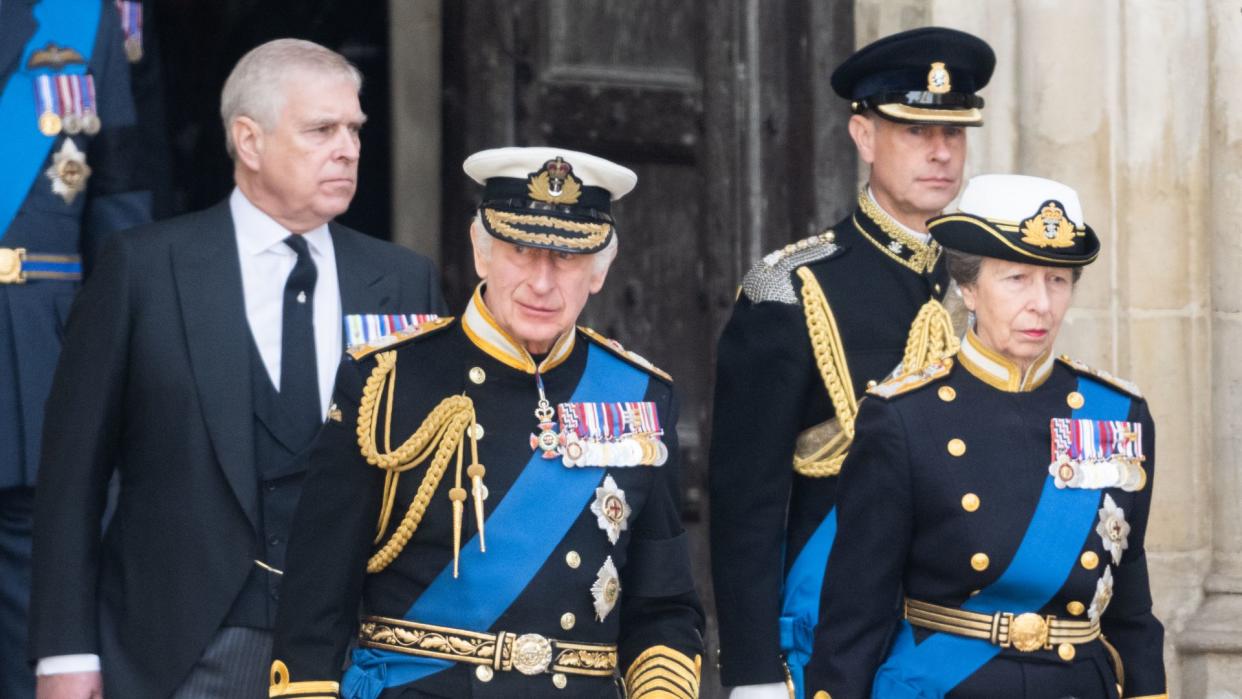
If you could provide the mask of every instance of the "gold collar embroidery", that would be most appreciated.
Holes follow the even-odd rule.
[[[469,339],[488,355],[506,365],[529,374],[541,373],[551,370],[565,361],[573,350],[577,333],[573,326],[559,337],[544,360],[537,366],[530,353],[499,326],[484,303],[482,293],[484,284],[480,283],[477,287],[462,317],[462,327]]]
[[[1035,360],[1023,375],[1016,364],[983,344],[971,328],[963,339],[958,356],[963,367],[977,378],[1000,390],[1008,392],[1028,392],[1037,388],[1049,378],[1054,361],[1051,348]]]
[[[857,211],[853,216],[854,226],[865,239],[887,256],[918,274],[924,274],[931,271],[939,259],[941,250],[938,243],[930,239],[925,243],[910,233],[878,205],[865,188],[858,193],[858,207],[863,216],[859,216]]]

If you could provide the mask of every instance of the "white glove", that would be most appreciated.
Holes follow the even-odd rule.
[[[789,691],[785,683],[770,683],[763,684],[739,686],[732,689],[729,694],[729,699],[789,699]]]

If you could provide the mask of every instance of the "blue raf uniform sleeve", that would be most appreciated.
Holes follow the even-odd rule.
[[[152,198],[138,170],[142,151],[131,84],[130,66],[124,52],[124,38],[114,2],[105,0],[89,67],[95,79],[97,106],[102,130],[90,140],[86,154],[93,173],[88,182],[86,211],[83,223],[82,248],[88,267],[108,234],[151,222]]]
[[[678,497],[680,468],[676,435],[677,401],[670,388],[667,403],[660,405],[669,457],[665,465],[654,469],[655,480],[647,503],[634,522],[627,563],[622,571],[621,632],[619,647],[620,668],[624,669],[628,694],[632,699],[663,697],[671,699],[693,699],[698,696],[704,620],[691,573],[687,534],[681,526]]]
[[[1148,483],[1139,495],[1136,512],[1131,513],[1129,544],[1115,573],[1113,597],[1100,621],[1104,637],[1117,653],[1121,666],[1119,677],[1122,681],[1125,697],[1157,697],[1166,695],[1166,682],[1163,659],[1163,626],[1153,614],[1145,549],[1145,538],[1155,472],[1155,429],[1146,402],[1136,399],[1130,420],[1142,424],[1143,453],[1148,457],[1144,465],[1148,474]]]
[[[838,530],[822,592],[820,622],[816,634],[812,658],[806,669],[807,694],[825,690],[835,699],[865,699],[871,696],[873,676],[886,657],[893,630],[900,617],[898,602],[911,536],[913,503],[906,429],[898,411],[883,399],[869,397],[861,402],[856,424],[856,439],[842,467],[837,506]]]

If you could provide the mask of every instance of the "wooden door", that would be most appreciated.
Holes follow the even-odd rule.
[[[844,138],[845,106],[830,95],[826,71],[848,52],[852,43],[851,2],[730,0],[473,0],[444,3],[444,182],[442,262],[449,301],[459,308],[475,285],[466,229],[480,190],[459,171],[462,158],[479,149],[509,145],[553,145],[594,153],[620,162],[639,173],[637,189],[615,206],[621,250],[603,291],[589,302],[582,322],[638,351],[674,376],[682,403],[679,425],[683,464],[684,517],[692,536],[695,571],[709,616],[713,609],[708,573],[706,479],[715,342],[732,306],[741,276],[764,251],[817,232],[850,207],[855,176],[853,151]],[[705,662],[705,697],[718,696],[712,647]]]

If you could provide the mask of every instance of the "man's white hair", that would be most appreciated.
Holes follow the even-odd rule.
[[[493,237],[485,230],[481,215],[477,211],[470,228],[471,237],[476,248],[484,259],[491,260],[491,254]],[[613,235],[604,249],[592,254],[595,273],[604,273],[609,269],[611,264],[615,259],[619,249],[618,237],[614,229]]]
[[[226,80],[221,97],[221,113],[226,139],[226,147],[230,157],[236,160],[236,147],[232,140],[231,125],[238,117],[245,116],[255,120],[265,130],[272,130],[284,104],[286,80],[296,73],[307,73],[324,76],[338,76],[353,83],[357,90],[361,90],[362,76],[359,70],[340,54],[315,43],[298,39],[277,39],[263,44],[247,52],[237,63]]]

